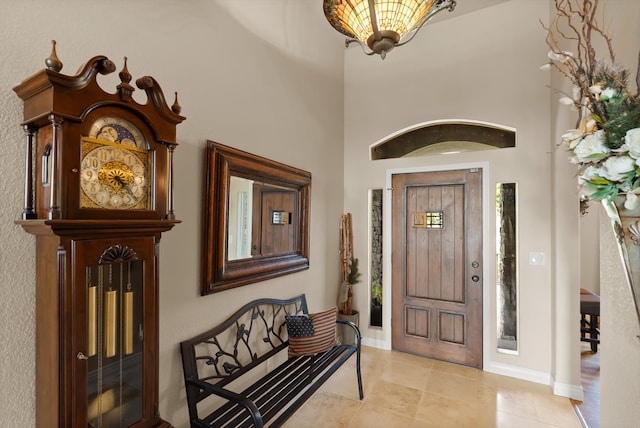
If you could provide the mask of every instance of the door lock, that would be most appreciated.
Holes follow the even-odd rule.
[[[479,276],[477,275],[473,275],[472,278],[471,278],[473,282],[478,282],[479,280]]]

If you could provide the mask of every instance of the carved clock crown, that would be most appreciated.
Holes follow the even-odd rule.
[[[119,73],[120,81],[114,93],[107,93],[97,84],[97,76],[110,74],[116,70],[115,64],[105,56],[95,56],[85,63],[75,76],[61,74],[63,65],[56,53],[56,44],[53,40],[51,55],[44,61],[47,67],[23,81],[13,89],[24,102],[24,127],[26,140],[25,204],[22,219],[174,219],[172,171],[173,152],[176,146],[176,126],[184,120],[176,91],[174,102],[170,108],[157,81],[152,76],[143,76],[135,81],[136,86],[147,94],[147,103],[138,103],[131,97],[136,88],[130,84],[132,76],[128,69],[126,56],[122,69]],[[105,123],[106,118],[129,125],[129,130],[122,131],[141,135],[144,143],[134,147],[120,139],[101,139],[101,135],[90,137],[89,131],[94,123]],[[93,169],[85,169],[86,162],[82,163],[88,152],[99,148],[90,160],[105,159],[104,164],[94,165]],[[120,160],[128,156],[131,160],[128,165]],[[91,187],[93,193],[86,194]]]

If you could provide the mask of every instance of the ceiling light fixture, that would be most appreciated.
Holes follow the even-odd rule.
[[[411,41],[420,28],[426,24],[434,15],[443,10],[453,11],[456,5],[456,0],[323,0],[323,6],[325,15],[330,24],[338,31],[347,36],[346,46],[354,42],[359,43],[367,55],[379,54],[383,60],[387,53],[395,47],[403,45]]]

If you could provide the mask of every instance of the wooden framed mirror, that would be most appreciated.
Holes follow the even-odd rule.
[[[204,229],[203,274],[202,295],[208,294],[308,269],[309,265],[309,226],[311,173],[296,168],[211,141],[207,141],[206,155],[204,197]]]

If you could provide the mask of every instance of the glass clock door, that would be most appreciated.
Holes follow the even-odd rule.
[[[143,418],[144,407],[143,392],[144,387],[143,370],[144,343],[143,306],[143,296],[144,260],[125,261],[88,266],[86,270],[87,336],[87,412],[88,426],[95,428],[127,427]]]

